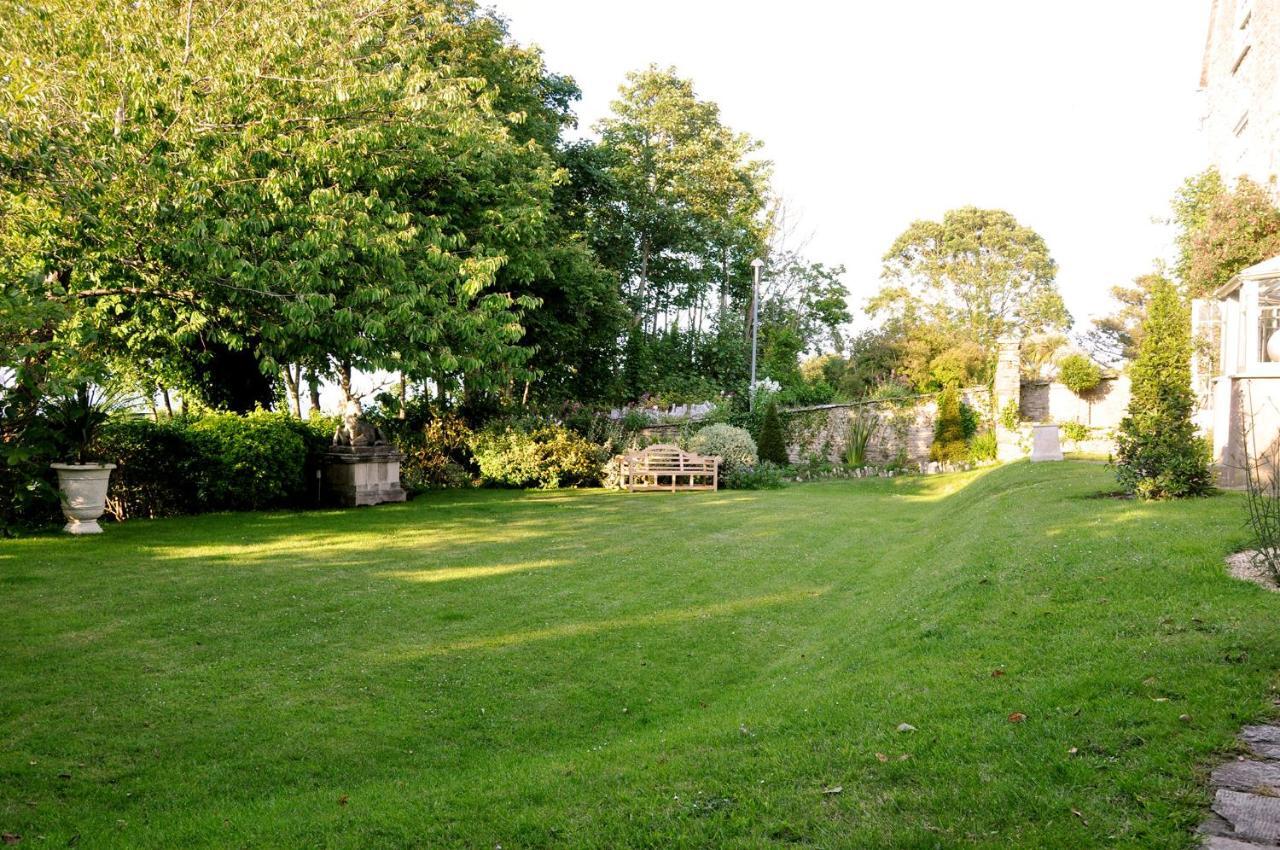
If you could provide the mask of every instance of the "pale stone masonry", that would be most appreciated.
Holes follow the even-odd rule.
[[[1244,175],[1280,194],[1275,178],[1280,171],[1280,0],[1212,0],[1208,33],[1201,69],[1200,87],[1204,94],[1203,135],[1209,160],[1227,179]]]

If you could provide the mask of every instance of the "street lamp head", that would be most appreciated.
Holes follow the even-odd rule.
[[[764,261],[760,258],[756,258],[751,262],[751,266],[756,269],[760,268],[764,265]]]

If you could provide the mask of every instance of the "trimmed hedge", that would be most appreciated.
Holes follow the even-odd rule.
[[[108,494],[108,513],[119,520],[171,516],[219,510],[246,510],[311,505],[317,502],[321,457],[329,445],[336,420],[323,417],[302,421],[285,414],[259,411],[245,416],[219,412],[199,418],[156,422],[140,418],[114,418],[106,424],[95,448],[98,455],[116,464]]]
[[[147,419],[113,419],[105,425],[97,446],[98,453],[118,465],[111,477],[107,503],[108,512],[118,520],[143,517],[152,518],[192,513],[200,511],[201,445],[186,422],[157,422]]]

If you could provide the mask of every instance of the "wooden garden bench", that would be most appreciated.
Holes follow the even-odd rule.
[[[625,454],[620,460],[621,483],[630,491],[662,490],[674,492],[678,490],[716,490],[718,486],[718,473],[721,459],[715,456],[707,457],[684,451],[674,444],[656,444],[639,451]],[[661,479],[668,479],[666,484]]]

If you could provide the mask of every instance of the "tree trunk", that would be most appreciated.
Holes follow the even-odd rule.
[[[646,302],[648,285],[650,250],[647,237],[643,237],[641,243],[641,262],[640,279],[638,293],[638,316],[647,316]]]
[[[353,400],[351,395],[352,373],[352,367],[350,361],[343,361],[339,366],[339,381],[343,399],[344,406]]]
[[[286,394],[291,414],[300,419],[302,418],[300,402],[300,391],[299,386],[301,374],[301,366],[297,367],[297,371],[288,363],[283,368],[284,379],[286,386]]]
[[[320,383],[318,378],[314,372],[308,372],[307,377],[308,388],[309,388],[311,412],[318,416],[321,412],[320,387]]]
[[[728,307],[728,297],[730,281],[729,276],[729,252],[727,246],[722,249],[722,279],[720,289],[720,310],[722,322]]]
[[[401,420],[406,419],[407,387],[405,374],[401,372],[398,390],[399,408],[397,418]]]
[[[168,419],[172,420],[174,417],[174,413],[169,392],[167,388],[161,386],[160,390],[165,409],[167,413]]]

